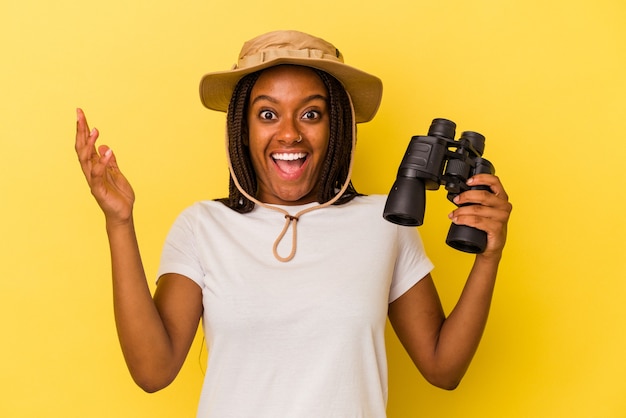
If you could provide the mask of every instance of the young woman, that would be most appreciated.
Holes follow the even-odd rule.
[[[462,295],[450,315],[445,316],[430,273],[433,266],[425,254],[417,229],[394,225],[381,218],[386,196],[362,196],[350,182],[356,123],[367,122],[376,114],[382,93],[380,79],[344,64],[342,55],[330,42],[299,32],[277,30],[245,43],[234,70],[206,74],[201,83],[201,99],[207,108],[227,112],[227,152],[231,172],[229,197],[217,200],[200,202],[183,211],[173,226],[164,246],[155,295],[150,294],[133,225],[134,192],[120,171],[112,151],[105,144],[96,148],[99,131],[89,129],[84,113],[78,109],[76,151],[91,191],[104,213],[112,260],[115,318],[123,353],[133,378],[145,391],[157,391],[172,382],[184,362],[201,317],[210,356],[197,416],[206,417],[384,417],[387,398],[387,370],[383,328],[388,317],[404,347],[428,382],[448,390],[456,387],[470,364],[486,323],[511,207],[499,178],[481,173],[467,183],[490,186],[492,193],[473,189],[458,196],[459,207],[450,216],[454,223],[476,227],[488,233],[487,250],[477,255]]]

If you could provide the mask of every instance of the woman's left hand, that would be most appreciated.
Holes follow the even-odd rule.
[[[490,174],[478,174],[468,180],[468,185],[473,187],[481,185],[489,186],[492,192],[484,190],[469,190],[460,194],[454,199],[454,203],[460,206],[448,215],[454,224],[467,225],[487,232],[487,245],[485,251],[478,256],[485,257],[496,257],[499,261],[506,241],[508,221],[512,210],[512,205],[508,200],[508,196],[498,177]]]

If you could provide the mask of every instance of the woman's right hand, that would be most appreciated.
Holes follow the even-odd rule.
[[[97,150],[95,144],[99,135],[98,129],[90,130],[84,113],[81,109],[77,109],[77,120],[75,149],[83,172],[90,188],[92,194],[103,211],[108,224],[125,223],[131,220],[135,197],[132,187],[119,169],[115,156],[111,149],[105,145],[100,145]]]

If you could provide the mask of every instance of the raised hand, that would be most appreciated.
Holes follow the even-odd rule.
[[[81,109],[77,109],[76,141],[75,148],[81,167],[91,191],[101,209],[103,210],[107,223],[123,223],[131,220],[135,197],[132,187],[119,169],[114,153],[107,145],[101,145],[96,149],[96,142],[99,136],[97,128],[90,130],[84,113]]]

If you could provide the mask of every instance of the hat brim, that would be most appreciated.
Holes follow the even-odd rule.
[[[318,59],[290,57],[280,57],[252,67],[209,73],[203,76],[200,85],[200,95],[203,105],[212,110],[226,112],[228,108],[235,86],[241,78],[248,74],[282,64],[298,65],[315,68],[326,72],[333,76],[340,81],[352,99],[355,113],[355,123],[362,123],[370,121],[375,115],[380,105],[382,97],[382,81],[377,77],[340,62]]]

